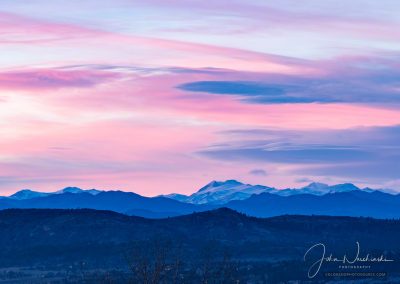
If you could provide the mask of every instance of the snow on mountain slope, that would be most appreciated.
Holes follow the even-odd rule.
[[[369,189],[361,189],[354,185],[355,184],[347,183],[334,185],[330,186],[326,184],[313,182],[306,186],[298,189],[288,189],[280,190],[278,194],[282,196],[286,196],[300,194],[305,194],[322,195],[330,193],[345,192],[347,192],[357,190],[361,190],[371,192],[369,191],[373,191]]]
[[[306,186],[296,189],[278,189],[261,185],[244,184],[235,180],[228,180],[224,181],[212,181],[191,195],[190,196],[174,193],[163,196],[183,202],[198,204],[224,204],[234,200],[243,200],[255,195],[263,193],[269,193],[282,196],[288,196],[302,194],[323,195],[331,193],[344,192],[359,190],[369,192],[374,191],[367,188],[361,189],[350,183],[339,184],[330,186],[326,184],[313,182]]]
[[[43,197],[55,194],[72,193],[74,194],[81,193],[85,192],[94,195],[96,195],[103,191],[94,189],[84,190],[77,187],[67,187],[63,189],[58,191],[49,193],[39,192],[28,189],[24,189],[17,192],[7,197],[4,196],[0,197],[2,199],[8,199],[6,198],[17,200],[25,200],[39,197]]]
[[[258,194],[262,193],[267,192],[271,193],[276,191],[276,189],[265,186],[260,185],[256,185],[244,184],[235,180],[228,180],[226,181],[213,181],[208,184],[193,194],[189,196],[174,194],[164,195],[167,197],[177,200],[189,203],[198,204],[223,204],[233,200],[242,200],[248,198],[254,194]]]
[[[163,195],[161,196],[165,197],[179,201],[184,202],[186,202],[189,196],[181,194],[171,193],[172,194]]]
[[[93,189],[86,190],[80,189],[82,188],[74,187],[67,187],[63,189],[55,192],[54,194],[71,193],[82,193],[84,192],[89,193],[93,195],[96,195],[103,191],[99,190]]]
[[[38,197],[43,197],[49,195],[49,193],[45,193],[33,191],[28,189],[24,189],[24,190],[19,191],[9,196],[9,198],[13,199],[20,200],[30,199]]]

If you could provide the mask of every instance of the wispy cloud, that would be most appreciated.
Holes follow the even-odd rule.
[[[90,70],[71,70],[49,69],[40,68],[34,69],[0,72],[0,89],[6,90],[9,89],[32,90],[39,89],[56,89],[70,87],[82,87],[86,88],[94,86],[98,84],[107,82],[118,77],[117,73],[106,72]]]
[[[52,22],[19,15],[12,13],[4,12],[0,11],[0,30],[2,33],[0,40],[0,44],[28,44],[56,42],[58,41],[75,39],[80,38],[85,38],[98,35],[100,33],[93,29],[84,28],[77,25]]]
[[[342,177],[353,179],[363,178],[368,179],[396,179],[400,165],[400,147],[398,143],[400,136],[400,126],[391,127],[367,127],[339,130],[319,130],[307,131],[291,130],[246,130],[245,140],[241,140],[242,135],[236,131],[224,133],[231,139],[220,145],[210,146],[197,153],[214,159],[239,162],[252,161],[262,162],[266,164],[298,164],[303,166],[294,168],[293,173],[302,175],[307,174],[315,176]]]
[[[291,103],[360,103],[364,104],[389,103],[400,103],[400,84],[398,79],[400,75],[398,67],[400,63],[398,54],[393,54],[388,57],[372,57],[352,58],[328,62],[314,62],[315,69],[320,68],[319,75],[306,77],[298,76],[271,76],[265,75],[253,81],[198,81],[185,83],[177,86],[179,89],[190,92],[235,96],[246,102],[272,104],[282,103],[286,104]]]
[[[252,169],[254,170],[250,170],[249,173],[250,175],[259,176],[266,176],[268,175],[266,171],[262,169]]]

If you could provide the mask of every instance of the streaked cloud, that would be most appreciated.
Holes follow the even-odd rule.
[[[250,170],[249,173],[250,174],[256,176],[266,176],[268,175],[266,171],[262,169],[252,169],[254,170]]]
[[[315,130],[309,131],[287,130],[266,130],[256,129],[243,132],[234,131],[221,134],[230,138],[221,145],[212,145],[198,152],[199,155],[203,155],[213,159],[239,162],[253,161],[262,162],[266,164],[281,164],[302,165],[293,168],[292,173],[303,175],[308,174],[313,176],[340,177],[352,179],[377,179],[382,181],[396,179],[400,168],[400,147],[398,143],[400,136],[400,125],[391,127],[367,127],[339,130]],[[242,136],[245,132],[246,140],[241,140]]]
[[[272,104],[282,103],[286,104],[291,103],[360,103],[365,104],[400,103],[400,73],[397,67],[400,63],[399,54],[393,54],[389,56],[374,56],[327,62],[314,62],[314,70],[321,69],[314,76],[291,76],[285,75],[275,76],[266,74],[253,81],[200,81],[190,82],[177,86],[179,89],[193,93],[206,93],[220,95],[229,95],[237,97],[244,102]]]
[[[39,69],[35,69],[14,71],[0,72],[0,89],[20,89],[24,90],[47,89],[53,89],[77,87],[82,87],[87,88],[92,87],[98,84],[107,82],[118,77],[118,74],[109,72],[104,72],[89,70],[70,70],[48,69],[41,68]]]

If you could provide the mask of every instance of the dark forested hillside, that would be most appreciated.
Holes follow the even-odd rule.
[[[37,209],[11,209],[0,211],[0,274],[6,268],[28,268],[34,271],[42,271],[47,278],[55,273],[61,277],[69,277],[78,281],[83,274],[94,281],[91,271],[115,271],[115,277],[122,281],[143,279],[143,265],[154,273],[159,270],[159,281],[168,279],[174,275],[170,270],[178,270],[183,284],[183,279],[197,281],[204,276],[215,280],[222,267],[230,266],[230,278],[264,279],[267,273],[268,279],[306,279],[308,266],[303,257],[308,248],[317,243],[324,243],[329,251],[339,254],[356,254],[356,242],[360,243],[362,253],[379,254],[384,253],[395,259],[399,259],[400,245],[400,220],[380,220],[365,218],[315,216],[282,216],[264,219],[250,217],[225,208],[215,210],[177,217],[157,220],[123,215],[112,211]],[[399,270],[398,263],[394,262],[384,268],[394,277]],[[283,273],[289,269],[291,274]],[[249,269],[244,274],[242,269]]]

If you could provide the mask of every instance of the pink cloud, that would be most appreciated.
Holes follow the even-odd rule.
[[[309,32],[334,34],[337,36],[344,35],[348,36],[351,35],[363,39],[382,39],[392,41],[397,41],[400,36],[400,32],[392,27],[398,25],[397,20],[386,18],[378,17],[368,9],[355,4],[356,9],[346,6],[334,3],[309,3],[304,5],[303,9],[294,9],[289,5],[293,5],[293,1],[286,1],[286,3],[255,3],[251,1],[228,1],[222,0],[211,3],[200,1],[182,1],[178,0],[170,1],[151,0],[142,5],[150,5],[170,10],[175,10],[183,12],[196,10],[199,15],[203,16],[219,14],[230,20],[227,30],[235,23],[242,29],[243,33],[250,33],[254,31],[263,31],[267,32],[275,29],[284,30],[288,32],[292,30]],[[384,4],[390,12],[390,8],[398,9],[389,3]],[[196,29],[180,30],[184,32],[195,33]],[[370,3],[365,6],[369,5],[374,6]]]
[[[17,15],[10,13],[0,12],[0,29],[2,36],[0,39],[0,44],[28,44],[43,43],[69,39],[79,38],[98,35],[95,30],[83,29],[78,26],[67,24],[56,23],[52,22],[52,23],[37,19]]]
[[[369,106],[342,104],[282,104],[278,105],[248,104],[229,96],[208,95],[198,96],[178,90],[175,86],[188,81],[217,79],[219,75],[212,72],[156,72],[140,76],[133,71],[122,70],[118,80],[104,80],[104,84],[94,85],[89,88],[81,88],[75,93],[64,87],[57,91],[57,96],[35,96],[35,102],[39,104],[41,117],[34,112],[30,117],[28,104],[21,115],[17,112],[10,118],[1,114],[2,131],[12,122],[12,131],[17,133],[13,136],[6,134],[0,143],[0,170],[4,178],[2,188],[10,192],[23,187],[31,187],[43,190],[53,190],[69,185],[130,190],[147,195],[153,195],[175,191],[189,193],[212,179],[242,178],[251,182],[267,183],[262,177],[249,176],[250,169],[264,167],[270,174],[268,184],[290,186],[283,168],[291,165],[277,166],[272,163],[265,164],[258,162],[242,164],[212,160],[192,154],[211,144],[220,144],[226,142],[215,133],[231,129],[277,128],[282,129],[310,129],[345,128],[357,126],[393,125],[400,121],[399,110],[382,109]],[[71,84],[69,79],[91,74],[89,70],[81,70],[77,73],[63,70],[57,77]],[[24,81],[17,86],[26,86],[27,94],[12,93],[22,100],[30,96],[29,82]],[[243,74],[222,70],[224,78],[235,79],[243,78]],[[246,74],[247,79],[262,79],[266,74]],[[43,88],[41,83],[35,88]],[[53,73],[47,70],[45,74]]]
[[[90,87],[118,78],[118,74],[110,72],[91,70],[72,70],[50,69],[31,69],[27,70],[11,71],[0,73],[0,89],[6,90],[11,89],[33,90],[40,89],[55,89],[69,87]]]
[[[94,109],[101,106],[111,110],[125,110],[134,109],[138,111],[143,110],[149,115],[169,117],[185,117],[200,121],[211,123],[235,124],[245,126],[273,127],[277,125],[284,128],[345,128],[363,125],[367,126],[380,125],[390,125],[398,123],[400,114],[397,110],[386,109],[368,105],[331,103],[327,104],[282,104],[278,105],[258,104],[246,104],[232,97],[204,94],[200,95],[182,91],[175,87],[182,83],[199,80],[217,80],[219,75],[190,73],[186,74],[179,73],[137,78],[131,81],[118,82],[114,84],[112,89],[97,90],[96,101],[91,97],[90,93],[83,94],[78,98],[63,103],[70,103],[77,106],[83,102],[86,107]],[[224,77],[233,80],[244,77],[238,75],[228,75],[224,72]],[[257,80],[264,75],[253,74],[252,78]]]
[[[51,49],[62,47],[59,41],[73,49],[81,49],[83,53],[89,48],[93,49],[89,55],[101,61],[103,57],[102,52],[112,56],[118,50],[122,50],[115,60],[120,61],[124,53],[126,57],[124,61],[146,61],[149,65],[154,64],[168,66],[193,67],[197,68],[209,65],[222,68],[235,68],[240,65],[242,70],[261,70],[273,72],[294,73],[310,73],[315,71],[311,68],[306,66],[306,61],[287,57],[233,48],[175,40],[155,38],[113,32],[71,24],[67,24],[41,20],[7,13],[0,12],[0,30],[3,34],[0,44],[44,46]],[[301,61],[303,65],[301,70],[296,67]],[[109,55],[106,60],[111,60]],[[52,51],[58,53],[62,51]],[[98,49],[99,45],[103,48]]]
[[[79,185],[127,189],[150,195],[155,195],[159,192],[154,183],[144,183],[143,176],[155,175],[164,177],[170,175],[178,177],[192,176],[199,170],[208,168],[205,162],[186,155],[204,143],[202,139],[210,140],[214,135],[209,127],[199,127],[193,128],[188,126],[162,125],[151,123],[141,123],[133,121],[104,121],[78,126],[65,124],[55,125],[51,123],[31,123],[31,127],[40,128],[32,134],[26,134],[22,137],[9,138],[0,142],[0,156],[9,158],[3,158],[0,163],[0,169],[2,176],[13,177],[14,183],[3,183],[3,187],[14,188],[25,182],[26,186],[40,185],[40,190],[51,190],[75,182]],[[172,182],[164,186],[163,190],[172,190],[177,184]]]

